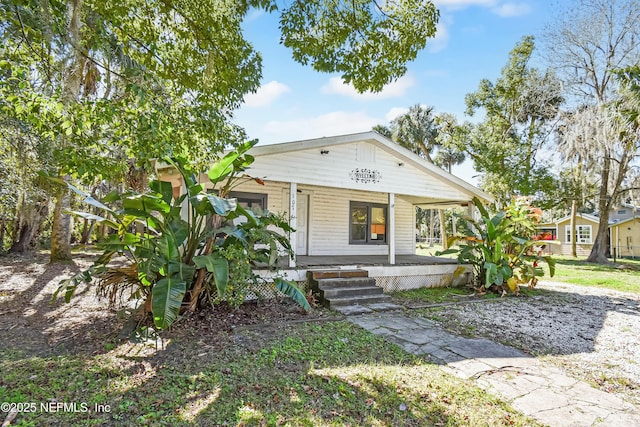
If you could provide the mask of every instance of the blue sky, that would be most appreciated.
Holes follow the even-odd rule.
[[[436,113],[445,112],[456,114],[459,121],[474,119],[464,115],[465,108],[464,99],[465,95],[476,90],[481,79],[486,78],[495,81],[515,44],[525,35],[535,35],[541,47],[539,38],[545,25],[553,19],[551,1],[521,0],[437,0],[436,4],[441,14],[436,36],[409,66],[407,74],[378,93],[357,94],[353,88],[342,83],[339,75],[321,74],[292,60],[290,51],[279,44],[279,36],[277,16],[255,11],[245,22],[245,36],[263,56],[263,72],[262,85],[258,92],[245,96],[245,103],[235,114],[235,122],[245,128],[250,138],[258,138],[261,144],[266,144],[367,131],[377,124],[385,124],[415,104],[432,105]],[[472,166],[468,163],[454,168],[453,173],[468,181],[476,183]]]

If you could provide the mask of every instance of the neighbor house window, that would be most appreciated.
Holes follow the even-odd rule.
[[[577,243],[584,244],[592,244],[592,225],[577,225],[576,227]],[[566,240],[567,244],[571,242],[571,229],[570,225],[565,227]]]
[[[358,202],[350,202],[350,235],[349,244],[384,244],[387,240],[387,205]]]

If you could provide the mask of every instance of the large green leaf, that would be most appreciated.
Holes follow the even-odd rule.
[[[225,294],[229,276],[229,268],[228,261],[224,258],[217,254],[211,254],[207,255],[194,256],[193,260],[198,268],[206,268],[208,272],[212,273],[214,278],[218,293],[218,297],[222,298]]]
[[[183,244],[185,240],[189,237],[189,227],[188,223],[180,218],[175,218],[169,223],[164,232],[171,234],[173,240],[175,245],[179,246]]]
[[[170,261],[168,267],[168,273],[170,277],[178,279],[187,283],[191,283],[195,274],[195,266],[186,264],[181,262],[174,261]]]
[[[234,211],[238,207],[236,199],[228,199],[222,198],[212,194],[207,194],[206,196],[215,213],[222,216],[226,216],[230,212]]]
[[[179,248],[171,234],[166,233],[151,241],[155,244],[158,250],[158,254],[167,262],[174,260],[177,261],[180,259],[180,255]]]
[[[149,183],[150,189],[160,194],[161,194],[162,198],[165,203],[170,204],[173,198],[173,187],[171,182],[154,180]]]
[[[186,290],[186,282],[176,279],[164,278],[155,283],[152,289],[152,309],[155,326],[162,329],[168,328],[176,319],[180,309]]]
[[[215,184],[219,182],[231,174],[233,170],[233,164],[240,154],[236,151],[231,151],[221,159],[214,164],[207,173],[208,176],[211,182]]]
[[[142,195],[133,195],[123,198],[122,202],[124,210],[140,211],[148,214],[154,211],[165,213],[169,212],[171,208],[170,204],[165,202],[160,196],[144,194]]]
[[[310,306],[304,294],[298,287],[295,282],[286,280],[282,278],[276,277],[274,281],[278,290],[284,294],[290,297],[297,303],[306,311],[310,311]]]

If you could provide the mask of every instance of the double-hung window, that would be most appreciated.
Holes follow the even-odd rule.
[[[577,237],[576,242],[580,244],[592,244],[592,225],[576,225],[576,235]],[[571,226],[565,226],[565,230],[566,240],[567,243],[571,243],[572,239],[571,232]]]
[[[387,205],[361,202],[350,202],[350,216],[349,239],[349,244],[383,244],[387,243]]]

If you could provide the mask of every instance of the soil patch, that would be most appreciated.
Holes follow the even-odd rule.
[[[69,303],[65,303],[63,295],[52,303],[51,298],[62,280],[90,266],[97,255],[88,253],[75,254],[73,262],[48,264],[48,254],[43,252],[25,256],[12,255],[0,257],[0,351],[18,351],[30,356],[43,356],[70,353],[91,355],[103,353],[110,348],[128,338],[128,333],[123,336],[122,332],[130,319],[118,315],[117,311],[109,308],[106,300],[97,297],[92,285],[80,287]],[[297,304],[286,298],[250,302],[235,308],[222,304],[184,315],[169,330],[160,332],[160,341],[193,341],[206,343],[208,351],[224,347],[237,335],[234,331],[238,328],[269,323],[276,325],[291,321],[321,319],[335,316],[331,311],[316,307],[306,314]],[[152,327],[151,319],[144,319],[139,325]],[[267,339],[268,333],[257,334]]]

